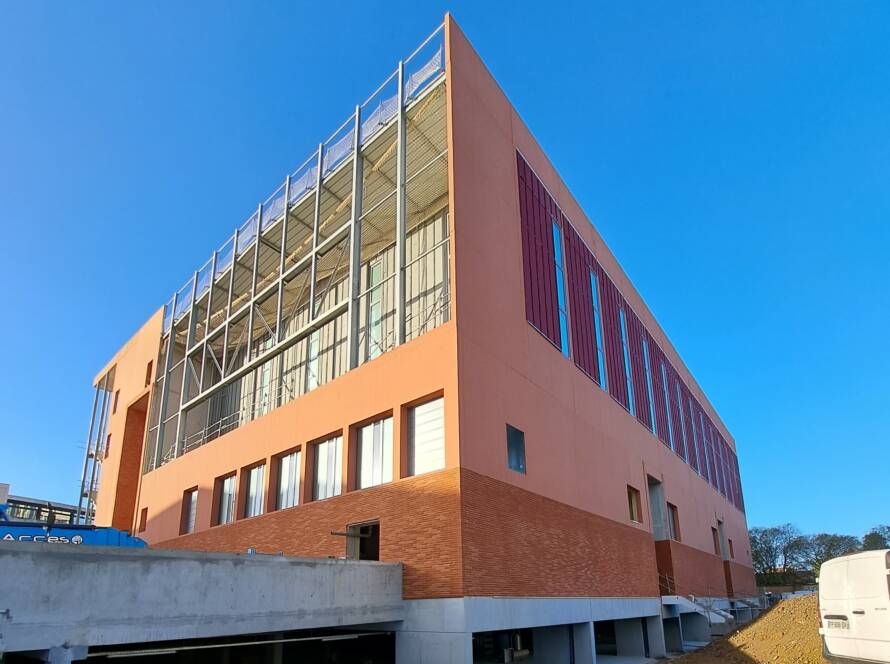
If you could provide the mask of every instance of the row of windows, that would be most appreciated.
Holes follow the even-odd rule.
[[[681,541],[680,518],[677,506],[665,500],[666,512],[665,519],[667,531],[667,538],[679,542]],[[627,485],[628,515],[631,522],[642,524],[642,505],[640,491],[631,485]],[[721,545],[721,538],[718,528],[711,527],[715,555],[725,558],[728,554],[728,558],[735,559],[733,539],[727,539],[728,549],[725,553]],[[722,529],[722,522],[718,521],[718,527]]]
[[[518,155],[520,214],[522,230],[526,311],[528,321],[598,384],[735,506],[744,509],[736,456],[657,344],[525,161]]]
[[[267,477],[266,460],[245,468],[240,472],[241,490],[237,490],[238,474],[234,471],[215,480],[212,525],[233,523],[236,519],[262,515],[267,509],[265,499],[267,492],[275,504],[269,507],[275,511],[299,505],[301,498],[301,478],[304,447],[311,459],[311,500],[321,500],[340,495],[344,488],[343,436],[338,434],[273,457],[270,465],[274,476]],[[445,468],[444,399],[440,397],[406,409],[408,467],[407,474],[413,476]],[[363,489],[391,482],[394,478],[393,429],[393,416],[385,416],[354,428],[356,445],[355,464],[355,490]],[[198,492],[197,487],[184,491],[180,533],[195,532]],[[145,514],[140,521],[144,530]]]

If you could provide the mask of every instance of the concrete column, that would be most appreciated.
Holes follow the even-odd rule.
[[[649,646],[649,657],[654,658],[666,657],[667,652],[665,640],[665,636],[662,618],[659,616],[648,616],[643,619],[646,624]]]
[[[592,622],[585,622],[572,625],[574,646],[574,660],[576,664],[595,664],[596,660],[596,655],[594,627]]]
[[[88,648],[85,646],[56,646],[47,650],[42,653],[42,660],[48,664],[69,664],[73,661],[78,660],[82,660],[87,658]]]
[[[663,621],[663,625],[666,651],[674,652],[682,652],[682,631],[679,617],[673,617]]]
[[[570,631],[573,625],[559,625],[550,627],[533,628],[532,633],[533,660],[550,664],[569,664],[571,660],[571,642]]]
[[[634,618],[614,621],[616,639],[617,655],[624,656],[645,657],[645,649],[642,622],[640,618]]]
[[[395,633],[396,641],[396,664],[415,664],[419,662],[426,664],[473,664],[472,641],[472,634],[459,632],[421,632],[399,631]]]
[[[691,612],[687,613],[682,613],[680,617],[682,632],[685,640],[697,642],[709,642],[711,637],[711,630],[707,618],[701,614],[696,612]]]

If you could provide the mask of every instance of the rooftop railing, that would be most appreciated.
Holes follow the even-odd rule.
[[[303,164],[287,177],[287,184],[280,184],[198,271],[197,278],[193,274],[164,307],[162,333],[166,334],[183,315],[188,312],[195,299],[202,297],[216,280],[233,265],[236,252],[239,256],[251,247],[260,233],[278,220],[285,211],[285,191],[289,191],[287,205],[292,206],[315,188],[318,182],[318,149]],[[408,101],[416,98],[434,82],[445,67],[444,40],[444,24],[440,26],[420,44],[402,64],[406,97]],[[361,106],[362,122],[359,147],[363,146],[394,118],[398,109],[398,83],[399,69],[396,69]],[[354,119],[352,114],[323,145],[322,176],[333,171],[356,152],[352,130]]]

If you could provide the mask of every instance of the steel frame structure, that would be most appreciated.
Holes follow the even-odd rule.
[[[146,452],[154,452],[146,471],[163,464],[166,428],[176,425],[172,451],[173,459],[183,453],[183,415],[219,391],[345,313],[347,320],[347,371],[360,364],[360,322],[361,282],[362,227],[364,217],[395,194],[395,269],[394,274],[396,297],[396,326],[394,346],[406,342],[406,269],[423,256],[406,261],[406,191],[408,182],[439,160],[447,160],[447,146],[408,178],[406,173],[408,112],[444,83],[444,25],[438,26],[397,68],[314,153],[255,211],[165,305],[161,338],[163,365],[157,364],[160,377],[155,383],[152,399],[158,398],[157,423],[147,422]],[[363,210],[364,152],[391,127],[395,126],[396,167],[394,191]],[[320,258],[348,238],[348,297],[323,311],[318,311],[318,271]],[[350,218],[324,238],[320,237],[321,211],[326,182],[352,163]],[[309,322],[287,335],[282,326],[286,283],[308,268],[309,272]],[[311,249],[288,267],[287,237],[296,209],[306,204],[313,197]],[[257,324],[256,310],[260,303],[274,296],[277,303],[274,332],[260,312],[260,322],[271,336],[274,343],[254,353],[254,334]],[[248,301],[235,301],[235,278],[241,259],[247,256],[253,250]],[[258,271],[262,246],[278,252],[277,277],[258,288]],[[225,316],[210,329],[215,286],[228,279]],[[247,323],[238,340],[246,333],[243,364],[233,367],[240,351],[231,352],[230,328],[246,316]],[[178,408],[172,416],[171,372],[182,363]],[[187,319],[182,359],[174,361],[178,324]],[[204,384],[206,360],[212,357],[220,379],[207,388]],[[197,311],[206,294],[206,307],[201,338],[196,340]],[[222,328],[223,350],[221,367],[210,344],[217,339]],[[196,394],[187,393],[190,370],[199,388]],[[395,79],[396,94],[391,98],[382,95]],[[270,239],[280,221],[280,247]],[[201,357],[201,376],[196,373],[191,358]],[[448,236],[423,255],[448,242]],[[154,450],[148,449],[153,429]],[[433,51],[429,59],[418,57]]]

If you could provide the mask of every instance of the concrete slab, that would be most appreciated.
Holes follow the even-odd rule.
[[[401,564],[276,556],[229,554],[0,542],[0,567],[4,572],[4,591],[0,597],[0,649],[10,652],[52,649],[61,646],[90,646],[200,638],[316,628],[358,626],[403,620],[405,610],[402,595],[402,571]]]

